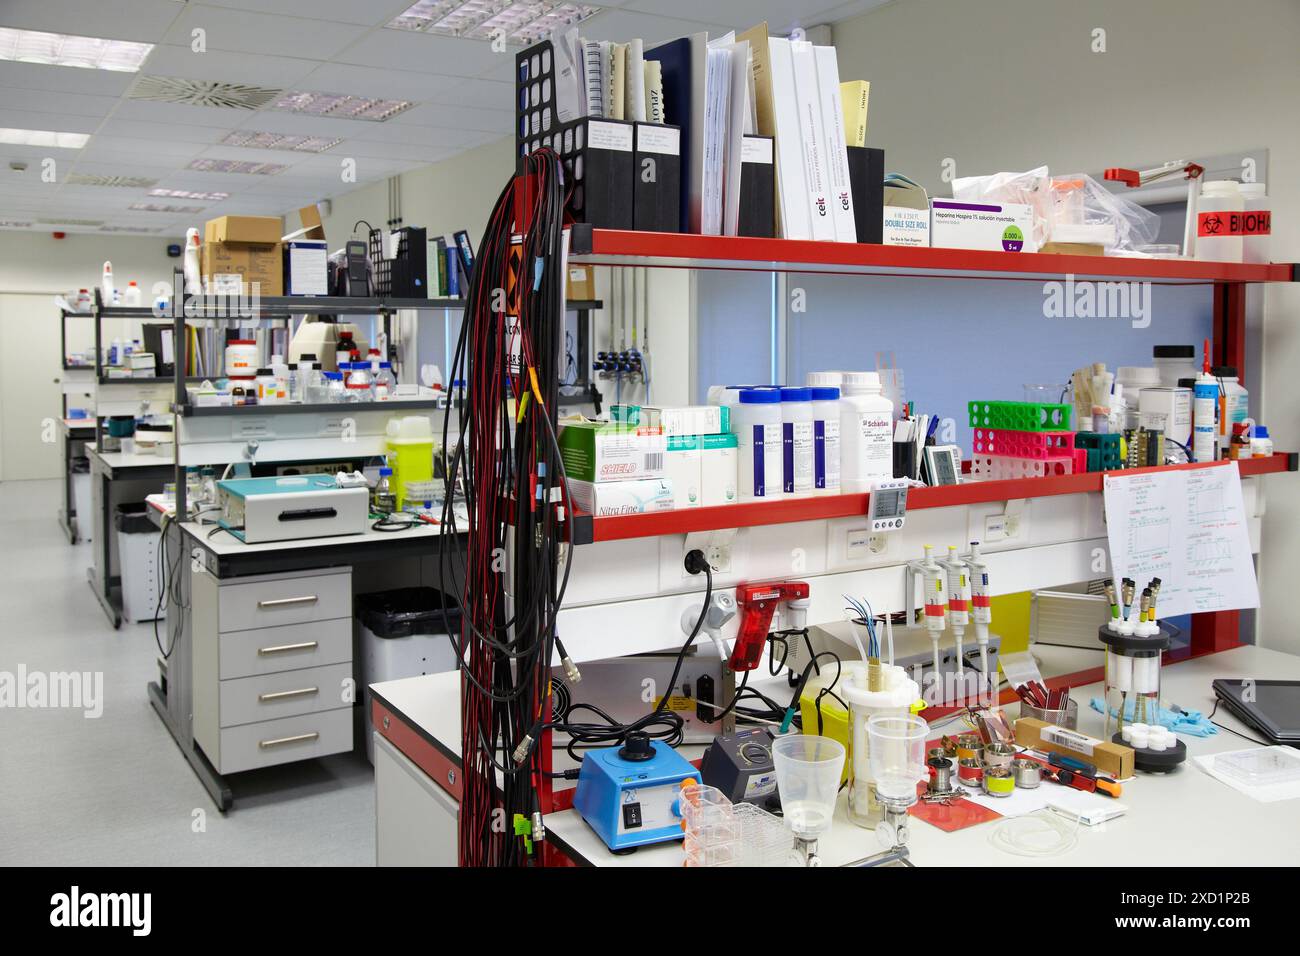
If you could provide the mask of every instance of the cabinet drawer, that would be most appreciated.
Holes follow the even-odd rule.
[[[226,774],[350,751],[353,745],[353,730],[352,707],[348,706],[333,710],[221,729],[219,773]]]
[[[352,666],[351,662],[222,681],[219,686],[219,724],[222,728],[328,710],[351,705],[351,700],[344,700],[344,682],[352,678]]]
[[[220,638],[219,661],[220,680],[224,680],[348,662],[352,659],[352,622],[349,618],[326,621],[223,633]]]
[[[345,618],[350,619],[352,613],[350,568],[337,572],[287,577],[276,577],[220,586],[219,591],[219,631],[225,632]]]

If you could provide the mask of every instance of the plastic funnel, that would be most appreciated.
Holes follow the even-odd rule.
[[[797,837],[812,841],[830,828],[845,759],[845,748],[840,742],[826,737],[796,734],[776,738],[771,748],[785,822]]]
[[[914,715],[875,715],[868,720],[869,768],[879,796],[883,802],[911,805],[917,799],[916,784],[927,776],[925,761],[925,744],[930,725],[924,720]]]

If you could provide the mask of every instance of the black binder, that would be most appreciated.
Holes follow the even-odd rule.
[[[633,229],[645,231],[678,232],[682,231],[681,212],[681,132],[677,126],[637,122],[635,126],[634,158],[632,180],[632,201]]]
[[[742,142],[740,194],[740,205],[737,234],[741,236],[764,238],[775,238],[775,192],[774,137],[745,135]]]
[[[881,244],[883,240],[883,182],[885,175],[883,149],[865,147],[847,146],[847,153],[850,182],[852,192],[857,239],[859,243]]]

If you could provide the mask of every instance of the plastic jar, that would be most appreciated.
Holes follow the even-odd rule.
[[[810,388],[814,435],[814,493],[840,494],[840,388],[828,386],[815,386]]]
[[[1271,203],[1266,194],[1266,183],[1241,183],[1238,188],[1243,200],[1243,261],[1247,263],[1267,263],[1271,261]]]
[[[304,402],[312,404],[321,404],[330,401],[327,389],[327,384],[321,361],[312,361],[309,369],[306,373],[303,389]]]
[[[226,343],[224,362],[225,373],[228,378],[235,379],[245,379],[252,378],[256,373],[259,367],[259,358],[257,345],[254,340],[231,340]]]
[[[805,496],[814,491],[814,427],[811,403],[811,389],[804,387],[784,387],[780,390],[781,398],[782,430],[782,482],[784,495]]]
[[[347,391],[344,385],[342,372],[334,371],[323,372],[326,382],[326,401],[336,403],[343,403],[348,400]]]
[[[1243,262],[1243,239],[1240,230],[1244,202],[1237,182],[1229,180],[1207,182],[1203,185],[1202,192],[1197,204],[1197,229],[1195,245],[1195,259],[1205,261]]]
[[[737,435],[738,453],[738,500],[773,500],[782,496],[782,414],[780,389],[755,388],[741,391],[731,419],[733,432]]]
[[[379,363],[379,369],[377,373],[372,373],[372,387],[375,401],[386,401],[393,397],[396,386],[396,380],[391,368],[391,362],[384,361]]]
[[[1195,347],[1191,345],[1155,345],[1153,349],[1153,364],[1159,374],[1159,385],[1167,387],[1177,387],[1182,378],[1195,378],[1199,371],[1195,358]]]
[[[840,442],[841,452],[841,491],[847,494],[868,493],[876,481],[893,478],[893,403],[883,397],[879,375],[875,372],[844,372],[842,377]]]
[[[1220,445],[1225,447],[1232,434],[1232,426],[1245,421],[1249,416],[1249,400],[1248,391],[1240,384],[1236,368],[1229,366],[1216,366],[1211,368],[1211,375],[1219,380],[1220,386],[1218,417],[1219,427]]]
[[[373,400],[368,362],[355,362],[346,364],[345,386],[348,394],[347,400],[351,402],[368,402]]]
[[[274,404],[278,399],[278,384],[272,369],[267,367],[257,369],[256,380],[256,396],[259,404]]]
[[[1269,435],[1267,426],[1257,424],[1251,442],[1251,457],[1262,458],[1272,457],[1274,451],[1273,443]]]

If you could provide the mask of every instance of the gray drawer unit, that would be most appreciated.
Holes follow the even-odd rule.
[[[219,773],[226,774],[351,750],[353,721],[351,572],[347,567],[220,580],[204,570],[192,575],[191,615],[194,738]]]
[[[351,617],[351,569],[330,569],[294,574],[272,575],[226,583],[219,589],[221,632],[330,620]]]
[[[348,618],[328,621],[223,633],[219,642],[220,678],[224,680],[273,673],[289,669],[295,669],[349,662],[352,657],[352,622]]]
[[[353,745],[353,720],[351,706],[332,710],[227,728],[220,731],[215,755],[204,750],[223,775],[349,751]]]
[[[221,681],[219,692],[219,720],[221,728],[350,706],[355,697],[351,661],[340,664]]]

